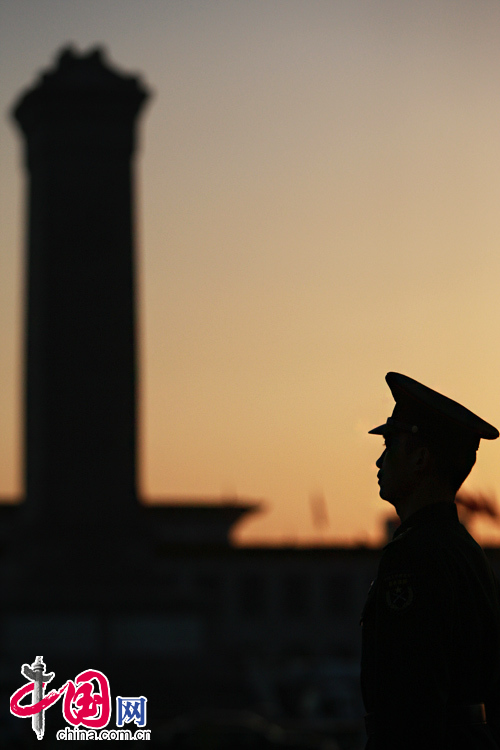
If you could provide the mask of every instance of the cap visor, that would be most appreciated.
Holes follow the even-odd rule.
[[[388,431],[390,430],[390,426],[386,423],[384,424],[379,426],[369,431],[368,434],[383,435]]]

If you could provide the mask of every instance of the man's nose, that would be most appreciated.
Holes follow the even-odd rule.
[[[386,451],[384,450],[383,452],[376,462],[376,464],[377,468],[381,469],[382,467],[383,459]]]

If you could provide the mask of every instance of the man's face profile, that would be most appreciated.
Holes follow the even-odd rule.
[[[401,432],[391,431],[384,434],[384,451],[375,464],[379,470],[377,476],[380,489],[380,497],[396,506],[400,500],[404,498],[411,492],[414,482],[414,464],[412,460],[412,453],[407,444],[408,436]]]

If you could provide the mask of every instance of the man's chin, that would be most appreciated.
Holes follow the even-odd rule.
[[[397,503],[396,499],[389,494],[385,491],[384,490],[382,486],[381,486],[379,490],[379,494],[380,498],[396,507],[396,503]]]

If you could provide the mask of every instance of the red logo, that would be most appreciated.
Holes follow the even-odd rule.
[[[44,692],[46,684],[54,677],[53,673],[45,676],[42,657],[38,657],[32,666],[24,664],[20,672],[30,681],[15,692],[10,699],[10,709],[12,714],[21,718],[32,717],[32,726],[40,740],[44,733],[44,711],[53,705],[64,695],[63,708],[64,719],[70,724],[76,727],[82,726],[94,729],[102,729],[109,723],[111,715],[111,698],[109,682],[107,678],[101,671],[92,669],[86,670],[77,675],[75,682],[69,680],[58,690],[52,690],[45,697]],[[21,703],[22,699],[30,693],[34,693],[32,703]]]

